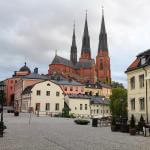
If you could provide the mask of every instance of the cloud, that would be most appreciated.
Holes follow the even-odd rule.
[[[24,0],[14,0],[12,1],[7,0],[3,1],[0,1],[0,42],[0,80],[4,79],[11,76],[15,70],[19,70],[24,63],[26,57],[28,66],[33,70],[34,67],[39,67],[40,73],[47,73],[48,67],[55,55],[55,50],[57,49],[59,55],[69,59],[73,25],[74,19],[76,23],[76,34],[78,53],[78,59],[80,55],[85,16],[85,10],[88,9],[88,21],[91,43],[92,58],[95,58],[97,53],[99,32],[100,32],[101,18],[102,13],[100,8],[103,4],[105,11],[105,20],[108,37],[109,51],[111,59],[111,65],[112,79],[121,82],[126,83],[126,76],[124,72],[129,65],[135,58],[138,53],[147,49],[150,47],[149,40],[150,31],[149,28],[150,23],[149,16],[150,11],[149,8],[150,2],[147,0],[134,0],[130,1],[124,0],[100,0],[60,0],[32,0],[28,1]]]

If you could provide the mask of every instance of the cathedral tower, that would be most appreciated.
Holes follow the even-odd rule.
[[[91,58],[91,54],[90,43],[90,39],[88,29],[87,17],[87,13],[86,11],[86,16],[84,30],[82,41],[82,47],[81,52],[80,61],[85,60],[83,59],[90,60]]]
[[[77,48],[76,43],[75,30],[75,23],[74,26],[72,39],[71,51],[70,56],[70,61],[74,64],[78,63],[77,62]]]
[[[97,80],[100,81],[101,81],[105,83],[111,84],[111,76],[110,63],[110,59],[108,49],[107,39],[107,35],[105,26],[104,13],[103,8],[102,11],[102,17],[101,28],[99,38],[98,52],[96,58],[96,64]]]

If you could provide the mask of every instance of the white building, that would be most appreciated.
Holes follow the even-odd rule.
[[[51,81],[44,81],[27,87],[24,90],[22,94],[22,112],[28,112],[29,110],[35,113],[39,112],[41,114],[48,114],[52,115],[55,114],[62,113],[62,111],[64,107],[64,95],[62,90],[59,85],[56,84]]]
[[[130,118],[133,113],[135,117],[138,122],[142,114],[146,121],[147,122],[149,122],[150,118],[150,50],[148,50],[144,52],[139,54],[134,62],[128,67],[126,71],[128,78],[128,117]]]
[[[72,94],[65,96],[65,101],[70,109],[70,111],[69,113],[74,115],[75,116],[80,117],[84,116],[85,117],[101,117],[110,116],[109,100],[103,97],[98,96],[94,96],[79,94]]]
[[[109,104],[110,104],[110,100],[104,97],[94,96],[92,96],[90,102],[91,116],[92,117],[97,117],[99,118],[104,117],[111,116]]]

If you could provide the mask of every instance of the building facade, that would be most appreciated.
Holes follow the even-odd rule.
[[[70,94],[65,96],[65,101],[68,106],[70,110],[69,113],[72,114],[77,117],[93,117],[91,118],[98,117],[102,117],[111,116],[109,105],[110,104],[110,100],[104,97],[100,96],[93,96],[82,94]]]
[[[147,51],[140,53],[137,57],[127,69],[126,72],[128,79],[128,113],[129,119],[133,113],[137,120],[139,120],[141,115],[145,118],[146,122],[149,122],[150,120],[150,50],[147,50]]]
[[[22,93],[26,87],[31,86],[42,81],[48,80],[50,78],[48,77],[43,75],[39,75],[39,74],[35,72],[33,73],[32,73],[26,76],[21,77],[15,85],[15,89],[14,94],[15,98],[14,96],[15,103],[14,104],[15,109],[19,110],[17,111],[23,111],[21,110],[22,106]]]
[[[22,112],[28,112],[29,110],[36,114],[51,115],[62,113],[62,111],[64,107],[64,95],[63,91],[60,86],[56,84],[51,81],[42,81],[44,82],[37,83],[31,86],[26,87],[22,93],[22,109],[21,107]]]
[[[31,72],[29,68],[26,64],[25,62],[25,65],[21,67],[19,71],[15,71],[11,78],[6,78],[8,79],[4,80],[6,86],[5,91],[5,105],[9,106],[13,106],[14,104],[14,99],[15,95],[14,97],[15,89],[15,85],[20,79],[22,77],[30,74]]]
[[[60,73],[64,76],[66,77],[70,77],[75,80],[80,82],[83,83],[89,82],[94,83],[98,81],[104,82],[110,84],[111,84],[111,78],[110,61],[108,49],[107,39],[107,35],[105,27],[104,15],[102,15],[101,31],[100,32],[99,39],[98,50],[96,58],[96,64],[95,61],[91,55],[90,38],[88,29],[87,16],[86,14],[85,24],[82,41],[81,55],[80,56],[79,61],[77,61],[77,48],[76,44],[75,27],[74,27],[72,39],[71,51],[70,56],[70,60],[64,59],[66,58],[61,57],[56,54],[52,62],[49,66],[48,74],[51,75],[56,73]]]

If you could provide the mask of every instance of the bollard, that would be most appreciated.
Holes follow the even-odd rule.
[[[92,127],[97,127],[98,121],[98,119],[97,118],[93,118],[92,121]]]

